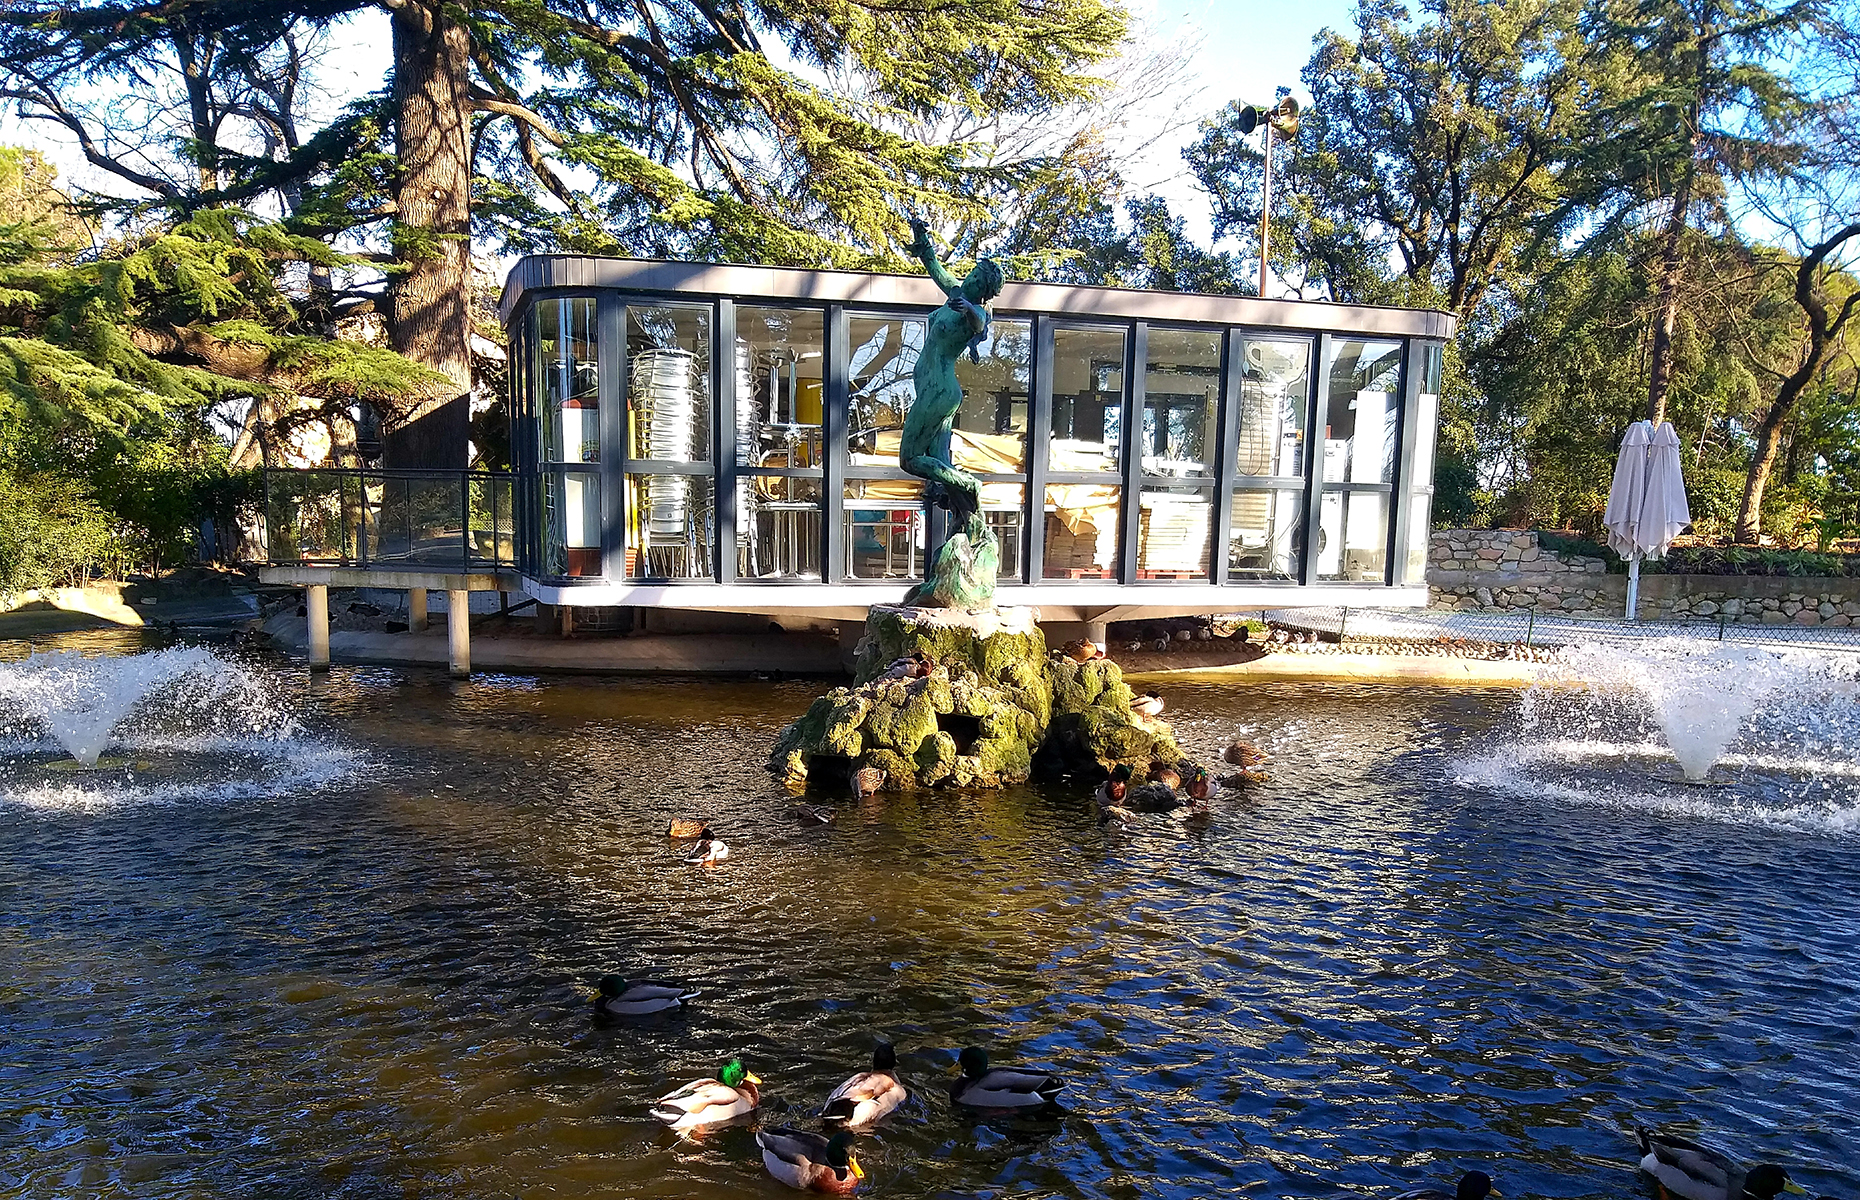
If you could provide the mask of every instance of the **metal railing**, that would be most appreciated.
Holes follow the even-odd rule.
[[[264,470],[264,544],[266,561],[273,565],[308,565],[382,569],[427,568],[480,571],[515,567],[517,538],[512,474],[464,470],[374,470],[351,468],[272,469]]]

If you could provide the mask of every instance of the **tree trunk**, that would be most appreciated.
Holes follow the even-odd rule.
[[[1761,532],[1761,502],[1776,460],[1783,427],[1801,394],[1809,387],[1848,321],[1860,310],[1860,292],[1850,293],[1832,317],[1815,284],[1823,264],[1844,242],[1860,236],[1860,222],[1853,222],[1815,246],[1797,267],[1794,299],[1805,314],[1809,343],[1802,362],[1781,384],[1777,397],[1757,431],[1758,449],[1748,475],[1736,527],[1735,540],[1740,543],[1757,543]]]
[[[446,375],[451,382],[384,418],[383,464],[390,467],[466,468],[468,461],[468,421],[472,379],[470,354],[469,231],[470,148],[469,39],[467,29],[445,16],[440,4],[410,3],[393,13],[398,180],[396,246],[409,268],[392,286],[389,327],[392,348],[411,360]]]
[[[1688,161],[1673,198],[1673,209],[1663,236],[1658,287],[1658,305],[1653,324],[1650,364],[1648,419],[1656,427],[1666,419],[1666,405],[1671,386],[1673,346],[1683,262],[1683,246],[1699,151],[1698,109],[1696,101],[1689,111],[1690,127]]]

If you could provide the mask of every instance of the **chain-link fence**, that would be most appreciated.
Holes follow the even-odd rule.
[[[1662,638],[1679,637],[1782,648],[1860,653],[1860,627],[1845,625],[1752,622],[1726,617],[1635,621],[1585,618],[1527,610],[1503,612],[1466,612],[1436,609],[1395,609],[1324,607],[1268,610],[1259,617],[1275,629],[1342,642],[1473,643],[1547,651],[1573,643],[1621,644]]]

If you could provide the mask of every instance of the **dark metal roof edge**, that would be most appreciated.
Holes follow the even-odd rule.
[[[547,288],[623,288],[668,292],[699,292],[763,299],[933,307],[944,298],[928,277],[818,269],[553,254],[524,256],[511,267],[500,298],[500,318],[507,320],[525,291]],[[1457,318],[1441,310],[1170,292],[1082,285],[1010,281],[995,304],[1005,311],[1032,311],[1078,317],[1102,317],[1278,327],[1447,339],[1452,336]]]

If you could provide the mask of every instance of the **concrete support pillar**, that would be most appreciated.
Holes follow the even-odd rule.
[[[466,678],[471,674],[470,657],[470,621],[469,602],[470,592],[465,590],[447,590],[448,609],[449,671],[453,678]]]
[[[411,632],[417,633],[424,632],[428,626],[428,593],[426,588],[410,588],[408,594],[409,628]]]
[[[1106,645],[1108,634],[1108,624],[1102,621],[1090,621],[1085,624],[1086,631],[1085,637],[1102,648]]]
[[[313,670],[327,670],[330,664],[328,594],[328,585],[307,585],[306,590],[305,610],[307,619],[309,664]]]

